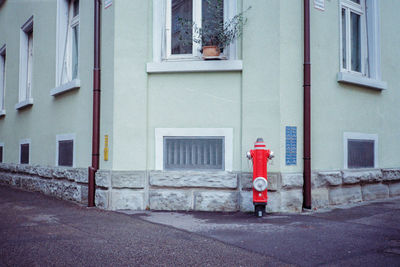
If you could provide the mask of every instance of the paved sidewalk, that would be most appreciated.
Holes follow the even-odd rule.
[[[161,266],[286,266],[290,265],[309,266],[323,265],[362,266],[400,266],[400,198],[345,209],[340,209],[325,213],[295,214],[275,214],[259,219],[250,214],[242,213],[223,213],[129,212],[125,214],[84,207],[42,195],[0,186],[0,266]]]
[[[344,206],[322,212],[315,212],[299,214],[270,214],[262,218],[256,218],[253,214],[247,213],[222,214],[218,213],[197,213],[155,212],[135,213],[130,212],[132,217],[138,217],[151,222],[167,225],[204,236],[211,237],[229,244],[262,254],[290,264],[302,266],[400,266],[400,198],[393,198],[388,200],[384,200],[350,206]]]

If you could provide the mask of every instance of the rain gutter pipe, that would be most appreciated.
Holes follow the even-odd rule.
[[[303,146],[304,144],[303,152],[304,166],[303,175],[304,179],[303,190],[303,208],[307,209],[311,209],[311,73],[310,50],[310,9],[309,0],[304,0],[304,68],[303,89],[304,87],[303,122],[304,126],[303,127]]]
[[[93,80],[93,121],[92,132],[92,164],[89,168],[88,191],[88,207],[92,207],[95,206],[95,176],[96,172],[99,168],[99,152],[100,130],[100,90],[101,86],[100,81],[101,81],[100,56],[100,24],[101,0],[94,0],[94,57]]]

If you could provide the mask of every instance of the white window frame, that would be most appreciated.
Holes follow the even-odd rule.
[[[361,0],[359,5],[349,0],[339,0],[339,7],[340,49],[340,69],[337,78],[338,82],[353,84],[379,90],[387,89],[387,83],[381,80],[380,45],[380,32],[379,28],[380,20],[379,4],[377,0]],[[350,11],[361,15],[361,72],[351,71],[351,60]],[[344,68],[343,63],[343,55],[342,24],[342,7],[348,10],[346,14],[346,52],[347,68]]]
[[[17,110],[22,108],[33,104],[32,92],[33,84],[33,71],[34,51],[33,20],[33,15],[22,25],[20,32],[20,55],[19,78],[19,100],[15,107]],[[29,42],[29,36],[32,35],[32,40],[33,41]]]
[[[370,134],[354,132],[344,132],[343,136],[344,152],[344,169],[349,169],[348,166],[348,141],[349,139],[356,140],[369,140],[374,141],[374,167],[372,168],[378,168],[378,134]]]
[[[226,71],[242,71],[242,61],[237,59],[237,40],[224,49],[225,56],[228,60],[212,61],[206,61],[202,60],[198,53],[190,56],[178,57],[167,58],[167,36],[166,32],[167,6],[167,2],[172,0],[153,0],[153,62],[147,63],[147,73],[154,73],[177,72],[203,72]],[[237,13],[237,0],[224,0],[224,18],[227,19],[233,18]],[[199,0],[194,0],[196,3],[201,1]],[[194,4],[193,6],[199,6],[199,4]],[[201,15],[201,9],[197,8],[200,12]]]
[[[0,142],[0,147],[2,147],[2,162],[0,163],[4,163],[5,161],[5,153],[4,146],[5,146],[3,142]]]
[[[56,145],[55,166],[66,167],[71,167],[69,166],[61,166],[58,164],[59,156],[59,141],[68,141],[72,140],[73,142],[73,154],[72,167],[76,167],[76,134],[72,133],[68,134],[60,134],[56,135]]]
[[[74,17],[73,12],[75,1],[73,0],[57,0],[57,24],[56,47],[56,81],[55,88],[51,89],[50,94],[51,96],[55,96],[71,90],[80,88],[79,69],[79,46],[80,40],[78,40],[78,72],[77,77],[73,78],[72,76],[73,68],[72,64],[73,44],[73,27],[79,27],[80,19],[79,14]],[[67,78],[63,76],[67,74]]]
[[[7,62],[6,55],[6,46],[4,43],[4,45],[0,47],[0,117],[5,115],[6,114],[5,107],[5,96],[6,76],[6,60]]]
[[[21,145],[25,144],[29,144],[29,152],[28,165],[32,164],[31,163],[31,149],[32,151],[31,143],[31,139],[29,138],[25,138],[27,139],[21,139],[19,143],[19,156],[18,160],[19,164],[23,164],[21,162]]]
[[[219,136],[224,137],[225,164],[225,171],[232,171],[233,157],[233,128],[155,128],[155,170],[163,170],[164,166],[164,136],[173,136],[196,137]]]

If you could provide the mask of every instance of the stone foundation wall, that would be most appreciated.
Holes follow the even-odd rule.
[[[87,182],[87,170],[79,168],[71,168],[51,167],[27,165],[15,164],[8,164],[0,163],[0,184],[7,185],[27,190],[40,192],[47,195],[54,196],[61,199],[68,200],[80,203],[87,203],[88,198],[87,195],[88,191]]]
[[[99,170],[96,175],[96,206],[103,209],[116,210],[120,209],[141,210],[147,209],[156,210],[239,211],[253,211],[252,194],[252,173],[224,172],[182,171],[121,171]],[[320,171],[313,171],[312,176],[312,208],[317,209],[337,205],[400,196],[400,169],[370,169],[372,170]],[[50,167],[0,163],[0,183],[32,191],[37,191],[63,199],[70,200],[81,203],[87,203],[87,169],[73,168]],[[267,212],[298,212],[302,211],[303,193],[303,173],[269,173]]]

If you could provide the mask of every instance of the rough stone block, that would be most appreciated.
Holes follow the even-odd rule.
[[[53,169],[55,168],[44,166],[36,166],[35,172],[36,174],[37,175],[44,178],[48,178],[49,179],[53,177]]]
[[[102,187],[108,188],[111,187],[111,171],[109,170],[98,170],[96,173],[96,185]]]
[[[88,203],[88,186],[84,185],[79,186],[81,187],[81,198],[80,203],[84,203],[84,204]]]
[[[239,207],[238,198],[238,192],[210,191],[203,191],[199,192],[195,192],[195,196],[194,209],[200,211],[237,211]]]
[[[400,180],[400,169],[382,169],[383,179],[383,181],[395,181]]]
[[[243,191],[241,192],[240,193],[240,211],[247,212],[255,211],[254,210],[253,199],[253,195],[252,191]]]
[[[0,171],[8,173],[14,173],[16,172],[16,168],[17,164],[11,163],[0,163]]]
[[[0,184],[5,185],[12,185],[12,175],[8,173],[2,172],[0,174]]]
[[[21,164],[17,164],[16,167],[16,172],[20,173],[27,174],[35,175],[36,173],[36,167],[32,165]]]
[[[281,208],[281,196],[280,192],[269,192],[268,195],[268,202],[266,208],[266,212],[279,212]]]
[[[73,168],[59,167],[55,167],[53,170],[53,177],[57,179],[65,179],[81,183],[87,183],[88,181],[88,170],[84,168]]]
[[[95,192],[95,203],[96,207],[104,209],[108,209],[109,208],[110,194],[108,190],[104,190],[98,189]]]
[[[350,171],[342,171],[343,175],[343,183],[346,184],[354,184],[362,182],[369,183],[374,182],[378,182],[382,181],[382,174],[381,170],[365,170],[359,171],[361,170],[352,171],[348,170]]]
[[[114,189],[112,190],[112,194],[111,201],[112,199],[112,204],[111,206],[113,210],[123,209],[138,210],[144,210],[144,192],[142,191],[133,190],[129,189]]]
[[[268,190],[271,191],[276,191],[279,189],[280,189],[282,183],[280,173],[268,173]],[[241,173],[240,176],[242,190],[251,190],[252,188],[252,173]]]
[[[311,190],[312,196],[311,195],[312,203],[312,208],[321,208],[329,206],[329,192],[328,188],[316,188]]]
[[[145,184],[145,177],[146,173],[143,171],[112,171],[111,176],[112,187],[115,188],[144,188]]]
[[[303,174],[301,173],[283,173],[281,174],[282,178],[282,188],[287,189],[302,188],[303,186]]]
[[[285,190],[280,192],[281,202],[281,209],[279,210],[286,212],[300,212],[302,211],[303,197],[302,190],[294,189],[292,190]]]
[[[41,191],[40,185],[38,181],[38,180],[31,178],[23,177],[21,180],[21,187],[24,189],[31,191]]]
[[[393,184],[389,184],[389,189],[390,197],[400,196],[400,183],[391,183]]]
[[[387,198],[389,197],[389,189],[388,185],[382,184],[368,184],[362,186],[362,192],[363,200],[366,201],[378,199]]]
[[[168,190],[162,189],[164,190],[153,190],[149,192],[150,209],[155,210],[188,210],[192,209],[192,199],[191,192],[187,191],[179,190]]]
[[[198,187],[221,188],[237,188],[237,174],[229,172],[217,172],[176,171],[168,171],[164,172],[150,172],[150,185],[154,186],[177,187]]]
[[[253,195],[252,191],[243,191],[241,192],[240,193],[240,211],[249,212],[254,212]],[[266,207],[266,211],[269,212],[279,212],[281,203],[280,194],[279,192],[268,192],[268,202]]]
[[[330,171],[328,172],[317,172],[313,178],[314,178],[313,183],[314,187],[332,186],[336,186],[342,184],[342,173],[339,171]]]
[[[359,185],[354,185],[356,186],[334,188],[330,189],[329,194],[329,201],[331,205],[345,204],[350,203],[354,203],[362,201],[361,186]]]

